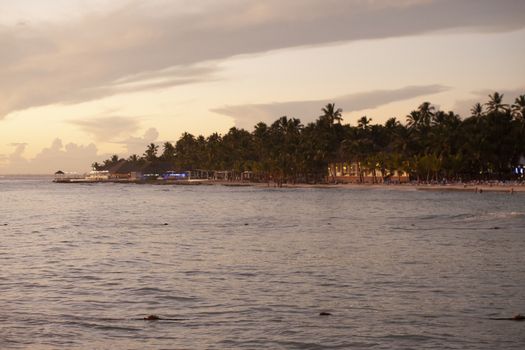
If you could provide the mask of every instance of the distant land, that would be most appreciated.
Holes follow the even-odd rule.
[[[314,183],[402,183],[412,181],[420,183],[443,183],[469,181],[520,181],[524,180],[525,145],[525,94],[516,98],[513,104],[503,103],[503,95],[495,91],[484,104],[477,103],[472,106],[470,116],[464,119],[452,111],[441,111],[429,102],[424,102],[406,116],[406,124],[390,117],[383,125],[371,123],[371,119],[363,115],[355,126],[343,123],[342,110],[331,103],[322,108],[322,113],[316,121],[303,125],[299,118],[281,117],[269,125],[260,121],[251,132],[233,127],[224,135],[214,133],[207,137],[184,133],[176,143],[165,142],[159,155],[159,145],[150,143],[142,155],[134,154],[125,159],[115,155],[101,163],[92,163],[93,171],[107,172],[108,178],[121,179],[193,178],[238,181],[267,182],[271,181],[279,184]]]

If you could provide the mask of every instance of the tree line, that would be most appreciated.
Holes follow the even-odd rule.
[[[360,117],[355,126],[342,123],[342,110],[331,103],[322,108],[322,113],[315,121],[305,125],[297,118],[282,117],[270,124],[259,122],[251,132],[233,127],[224,135],[214,133],[206,137],[185,132],[176,143],[165,142],[160,150],[159,145],[152,143],[148,145],[143,155],[132,155],[126,160],[134,165],[149,162],[168,162],[174,170],[180,171],[201,169],[212,170],[226,170],[237,176],[248,170],[260,181],[293,182],[321,182],[326,180],[328,164],[338,162],[357,162],[360,173],[380,170],[385,174],[403,171],[409,173],[412,180],[427,181],[447,179],[449,181],[488,180],[494,179],[503,180],[515,178],[512,171],[525,153],[525,94],[516,98],[513,104],[503,103],[503,94],[496,92],[490,95],[486,104],[477,103],[470,109],[470,116],[463,118],[452,111],[447,112],[438,110],[429,102],[424,102],[406,116],[406,123],[402,123],[395,118],[390,118],[383,124],[373,124],[367,116]],[[102,163],[94,163],[93,167],[98,170],[107,169],[121,160],[116,154]]]

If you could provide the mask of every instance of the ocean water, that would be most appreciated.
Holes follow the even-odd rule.
[[[441,192],[351,189],[282,189],[249,187],[94,184],[53,184],[47,179],[0,179],[0,349],[523,349],[525,345],[525,322],[490,320],[525,312],[525,194]],[[141,318],[151,313],[170,320],[145,321]],[[323,310],[332,316],[318,316]]]

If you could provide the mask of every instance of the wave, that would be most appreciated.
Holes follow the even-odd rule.
[[[525,218],[525,212],[513,211],[509,211],[511,212],[489,212],[479,216],[481,217],[479,218],[488,220],[491,219],[502,219],[521,218]]]
[[[511,221],[523,219],[525,218],[525,212],[519,211],[501,211],[497,212],[462,213],[456,214],[440,214],[422,215],[410,218],[408,217],[401,218],[405,221],[413,221],[409,226],[402,225],[394,226],[393,229],[416,230],[432,230],[444,228],[453,229],[468,229],[473,224],[483,223],[485,224],[496,221]],[[419,227],[418,223],[426,227]],[[488,229],[495,228],[489,225]],[[476,224],[476,228],[480,228]]]

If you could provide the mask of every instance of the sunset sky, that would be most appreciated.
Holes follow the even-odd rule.
[[[394,116],[404,122],[406,115],[425,100],[444,110],[452,109],[466,117],[473,102],[487,102],[487,95],[495,90],[505,94],[505,102],[512,103],[515,97],[525,92],[525,0],[207,0],[0,0],[0,174],[52,173],[57,170],[86,172],[93,161],[100,161],[115,153],[122,157],[135,153],[141,155],[148,143],[175,142],[185,130],[194,134],[226,133],[233,125],[251,130],[258,121],[270,122],[283,115],[300,118],[305,123],[313,121],[326,103],[333,102],[344,110],[344,122],[355,125],[358,118],[366,114],[376,124]]]

